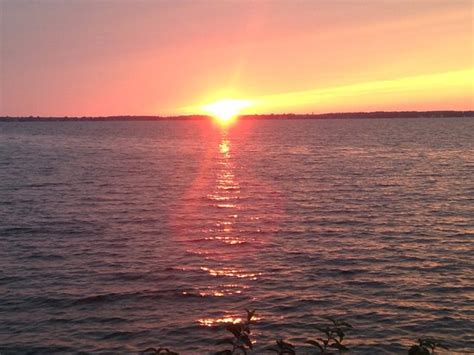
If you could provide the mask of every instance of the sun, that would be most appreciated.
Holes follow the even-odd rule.
[[[230,99],[222,99],[215,102],[207,104],[202,107],[203,111],[210,115],[214,117],[217,122],[221,124],[226,125],[236,120],[237,117],[242,110],[250,106],[251,102],[250,100]]]

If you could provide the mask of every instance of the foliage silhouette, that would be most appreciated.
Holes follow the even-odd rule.
[[[218,341],[217,345],[227,344],[233,347],[231,349],[227,349],[216,352],[215,355],[231,355],[240,353],[247,354],[247,351],[253,349],[252,340],[251,342],[250,335],[251,333],[250,326],[253,322],[253,318],[255,313],[255,309],[251,311],[245,308],[247,314],[245,322],[234,323],[230,323],[226,325],[226,330],[234,336],[231,338],[226,338]]]
[[[276,352],[279,355],[294,355],[296,354],[294,345],[290,343],[286,342],[282,339],[276,341],[276,347],[269,347],[268,350]]]
[[[140,354],[144,355],[153,354],[157,354],[162,355],[160,354],[167,355],[179,355],[179,353],[172,351],[167,348],[161,348],[161,347],[157,349],[152,347],[150,347],[140,352]]]
[[[409,349],[408,354],[409,355],[431,355],[435,354],[436,347],[437,348],[442,348],[448,350],[448,347],[442,343],[442,341],[436,339],[430,338],[419,338],[418,340],[418,344],[414,345]]]
[[[316,325],[315,328],[326,336],[323,338],[319,337],[314,340],[308,340],[307,343],[317,348],[320,354],[332,354],[334,349],[340,352],[346,351],[350,350],[343,344],[342,344],[345,336],[345,332],[353,328],[351,325],[346,322],[332,318],[328,317],[325,318],[332,323],[328,325]]]
[[[329,317],[325,317],[326,323],[313,326],[322,335],[313,339],[308,339],[305,343],[312,346],[315,352],[310,354],[339,354],[350,350],[344,343],[346,332],[354,328],[350,324],[342,320]],[[255,323],[255,310],[245,309],[246,313],[245,320],[237,323],[226,323],[225,328],[232,336],[217,341],[216,345],[227,345],[227,348],[214,353],[214,355],[237,355],[241,354],[248,355],[253,353],[253,346],[250,325]],[[430,338],[419,338],[418,343],[410,347],[408,351],[408,355],[435,355],[436,348],[449,349],[442,340]],[[265,347],[265,351],[270,351],[280,355],[294,355],[298,354],[296,346],[282,339],[278,339],[273,346]],[[152,347],[139,352],[143,355],[178,355],[180,354],[163,347],[157,348]],[[307,347],[304,354],[308,354]]]

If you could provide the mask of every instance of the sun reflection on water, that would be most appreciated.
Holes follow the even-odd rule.
[[[230,149],[230,144],[228,140],[223,140],[219,145],[219,150],[221,154],[227,155],[229,153]]]
[[[212,327],[221,324],[232,323],[234,324],[243,322],[242,318],[238,316],[233,316],[229,315],[227,316],[211,318],[204,318],[198,319],[198,323],[203,326],[210,327]],[[256,316],[255,315],[252,319],[253,321],[257,321],[261,320],[261,318]],[[255,343],[255,341],[252,342]]]
[[[259,215],[255,215],[255,207],[248,204],[248,197],[242,198],[243,191],[236,164],[237,161],[233,151],[233,146],[228,129],[222,129],[218,138],[214,134],[209,141],[208,151],[201,165],[201,170],[185,198],[186,202],[190,201],[190,205],[183,205],[183,209],[176,217],[179,241],[186,245],[186,251],[190,258],[185,262],[193,268],[191,272],[197,275],[197,280],[186,293],[206,297],[219,298],[224,303],[218,310],[220,314],[210,314],[203,318],[195,320],[202,326],[211,326],[221,323],[238,322],[242,320],[239,314],[228,313],[226,302],[236,298],[243,302],[250,302],[253,298],[247,290],[254,287],[262,275],[261,270],[253,268],[253,261],[256,256],[255,245],[262,243],[256,235],[260,230]],[[179,216],[183,216],[184,221],[179,220]],[[247,184],[248,177],[244,177]]]
[[[242,318],[238,317],[232,317],[228,316],[230,317],[214,318],[208,318],[198,319],[199,324],[204,326],[208,326],[209,327],[214,326],[220,323],[238,323],[242,322]]]
[[[241,270],[235,269],[228,267],[224,267],[220,269],[213,269],[206,267],[201,267],[201,270],[208,272],[210,275],[215,276],[223,276],[241,278],[248,278],[254,280],[256,280],[260,273],[247,273]]]

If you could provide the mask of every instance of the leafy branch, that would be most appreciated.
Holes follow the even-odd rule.
[[[441,341],[437,339],[429,338],[419,338],[418,340],[418,344],[414,345],[409,349],[408,354],[409,355],[434,355],[437,348],[441,348],[447,350],[448,350],[448,347]]]
[[[286,342],[282,339],[276,341],[276,347],[271,347],[267,349],[275,352],[279,355],[295,355],[296,353],[294,345],[290,343]]]
[[[343,344],[345,334],[348,330],[353,328],[349,323],[339,320],[333,318],[327,317],[325,319],[329,320],[332,323],[328,325],[316,325],[315,328],[319,331],[325,335],[325,337],[319,337],[315,339],[309,340],[305,342],[317,348],[320,354],[333,354],[332,349],[340,352],[338,353],[350,350]]]
[[[217,344],[218,345],[226,344],[231,346],[231,349],[227,349],[216,352],[215,355],[232,355],[240,353],[247,355],[249,350],[254,349],[250,337],[251,332],[250,328],[250,324],[253,323],[253,319],[255,314],[255,310],[250,311],[245,308],[247,315],[245,322],[234,323],[230,323],[226,325],[226,330],[231,333],[233,337],[223,339],[218,341]]]

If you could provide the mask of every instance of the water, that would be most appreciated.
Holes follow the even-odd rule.
[[[207,122],[78,122],[0,123],[0,353],[134,352],[152,346],[167,346],[187,354],[204,354],[222,349],[214,342],[226,336],[221,323],[244,316],[244,307],[257,309],[258,321],[254,328],[258,354],[280,336],[297,344],[318,336],[312,325],[321,322],[320,316],[342,317],[354,326],[346,344],[357,353],[403,353],[420,336],[436,336],[447,340],[454,352],[474,352],[474,254],[473,247],[474,225],[474,120],[467,118],[427,119],[353,120],[310,120],[242,121],[226,131]]]

